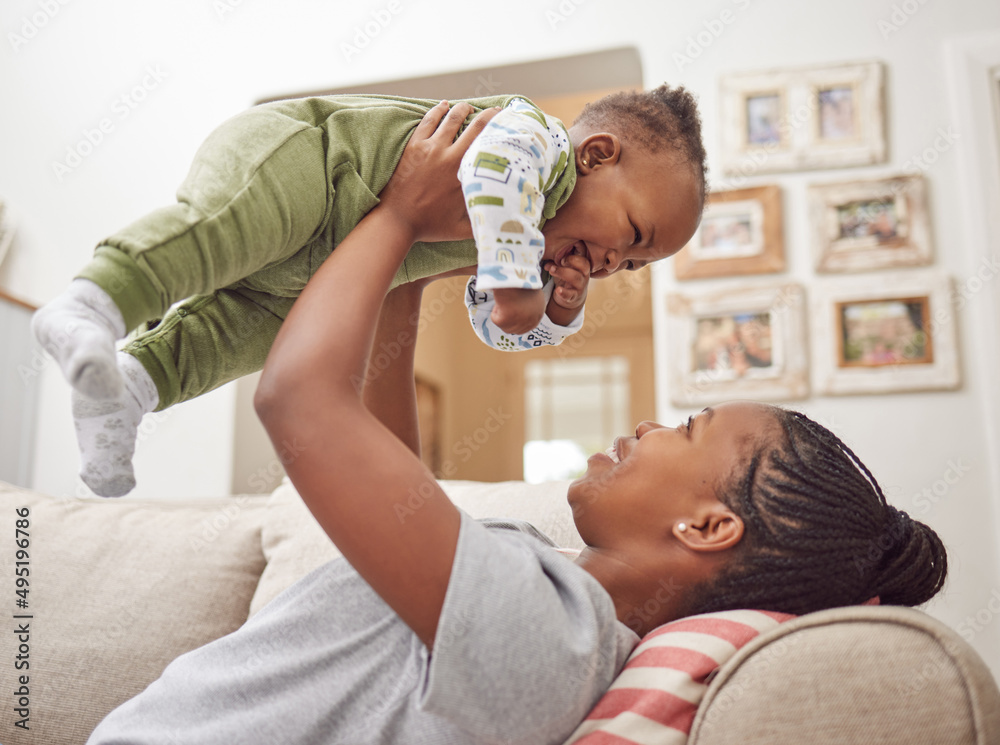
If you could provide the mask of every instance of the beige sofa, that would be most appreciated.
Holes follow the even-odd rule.
[[[288,483],[269,495],[176,501],[84,500],[47,497],[0,483],[0,602],[6,618],[0,649],[0,742],[4,745],[79,745],[108,711],[145,688],[175,656],[234,630],[285,587],[336,553]],[[722,667],[704,697],[693,725],[690,745],[833,743],[899,744],[1000,743],[1000,692],[982,660],[956,633],[917,610],[883,607],[859,607],[822,612],[796,619],[750,642]],[[442,482],[452,499],[475,517],[510,516],[529,520],[563,546],[580,547],[565,498],[565,482],[543,485]],[[15,568],[28,567],[26,592],[18,595]],[[26,713],[29,730],[15,725]]]

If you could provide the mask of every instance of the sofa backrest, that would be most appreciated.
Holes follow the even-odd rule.
[[[0,483],[0,533],[7,541],[0,553],[0,573],[5,591],[5,609],[22,599],[25,606],[11,612],[26,618],[8,619],[0,645],[4,664],[0,665],[0,688],[7,698],[0,710],[0,742],[6,745],[82,745],[104,715],[154,682],[173,658],[237,629],[245,621],[265,563],[260,539],[266,498],[250,496],[218,499],[141,501],[50,497]],[[14,596],[16,570],[22,570],[24,595]],[[13,657],[23,651],[25,666],[16,669]],[[27,704],[13,707],[10,693],[24,689],[12,702]],[[10,632],[24,625],[19,636]],[[15,534],[20,519],[23,533]]]
[[[706,694],[694,722],[688,745],[761,745],[855,743],[870,745],[940,745],[947,743],[994,745],[1000,742],[1000,691],[984,661],[955,631],[916,609],[888,606],[861,606],[820,611],[788,622],[746,645],[721,669]]]

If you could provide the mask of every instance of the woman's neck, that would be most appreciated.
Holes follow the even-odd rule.
[[[588,572],[603,586],[613,601],[617,618],[641,637],[656,627],[682,616],[686,598],[694,584],[681,567],[657,563],[657,567],[671,567],[667,570],[651,571],[649,567],[619,553],[605,549],[586,547],[574,562]]]

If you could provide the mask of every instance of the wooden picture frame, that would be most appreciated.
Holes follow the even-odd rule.
[[[723,171],[730,176],[746,177],[761,173],[866,165],[886,162],[887,152],[884,101],[884,65],[877,60],[829,66],[730,74],[721,79],[721,96]]]
[[[809,185],[808,190],[816,272],[824,273],[868,271],[877,269],[926,265],[932,263],[933,255],[925,178],[921,175],[902,175],[881,179]]]
[[[814,386],[818,393],[828,395],[865,394],[956,389],[960,383],[951,280],[933,269],[912,272],[880,273],[832,282],[818,282],[813,291],[814,345]]]
[[[688,245],[673,257],[674,275],[680,280],[725,276],[773,273],[785,271],[785,260],[780,187],[775,184],[755,187],[713,192],[709,195],[700,225]]]
[[[704,294],[670,293],[667,297],[667,328],[670,365],[669,376],[671,402],[678,407],[706,405],[730,399],[789,400],[806,398],[809,393],[804,291],[801,285],[789,283],[715,290]]]

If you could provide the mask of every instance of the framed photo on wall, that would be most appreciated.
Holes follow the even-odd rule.
[[[922,175],[906,175],[874,180],[810,185],[808,190],[816,272],[848,272],[930,264],[933,257],[927,204],[925,180]]]
[[[882,63],[875,61],[840,64],[832,66],[730,74],[721,79],[721,94],[723,169],[727,175],[747,177],[756,174],[795,170],[865,165],[885,162],[887,155],[884,106],[884,72]]]
[[[827,395],[885,393],[922,390],[956,389],[960,383],[950,279],[939,272],[925,270],[916,272],[868,275],[835,282],[817,283],[813,294],[814,342],[814,384],[818,393]]]
[[[788,400],[805,398],[809,392],[803,290],[797,283],[718,290],[704,294],[671,293],[667,297],[667,328],[670,365],[669,372],[671,399],[675,406],[698,406],[736,398],[764,400]]]
[[[750,188],[713,192],[708,196],[705,211],[698,229],[687,246],[673,257],[674,274],[680,280],[723,276],[782,272],[785,268],[780,189],[776,184]]]

